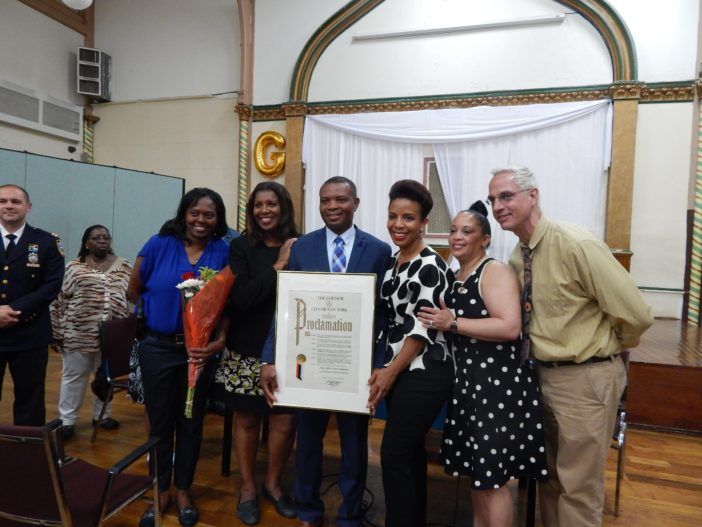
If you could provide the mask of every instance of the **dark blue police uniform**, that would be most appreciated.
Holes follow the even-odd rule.
[[[0,397],[6,364],[13,379],[15,400],[13,408],[14,424],[38,426],[45,424],[45,381],[48,358],[48,347],[52,339],[49,305],[57,297],[62,285],[65,264],[60,240],[55,236],[40,229],[25,225],[24,232],[8,256],[4,244],[0,239],[0,305],[10,305],[13,310],[21,311],[18,323],[10,327],[0,328]]]

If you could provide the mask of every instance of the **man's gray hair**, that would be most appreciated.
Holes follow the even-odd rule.
[[[512,179],[519,188],[521,190],[526,190],[534,188],[538,188],[538,184],[532,172],[527,167],[518,165],[496,168],[490,170],[493,177],[499,174],[504,173],[512,174]]]

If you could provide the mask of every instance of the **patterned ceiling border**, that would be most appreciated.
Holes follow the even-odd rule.
[[[637,79],[637,63],[634,43],[628,28],[619,14],[604,0],[554,0],[559,3],[574,10],[594,26],[602,38],[610,54],[613,70],[614,81],[632,81]],[[307,101],[312,74],[322,54],[335,39],[364,16],[381,4],[385,0],[352,0],[323,23],[307,42],[299,56],[292,74],[289,97],[291,102],[302,102]]]
[[[523,90],[400,98],[386,98],[344,101],[332,101],[294,104],[298,114],[340,114],[394,111],[409,111],[429,109],[456,108],[466,108],[484,105],[497,106],[580,101],[622,97],[622,92],[632,92],[631,97],[638,99],[640,103],[688,102],[694,101],[696,93],[702,96],[702,83],[692,80],[677,82],[644,84],[640,83],[617,83],[610,85],[598,85],[578,87]],[[253,121],[281,121],[286,119],[286,113],[282,105],[253,106]]]

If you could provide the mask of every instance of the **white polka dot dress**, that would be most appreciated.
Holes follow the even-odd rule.
[[[546,479],[547,475],[542,421],[536,375],[529,365],[520,365],[519,343],[515,341],[498,343],[478,340],[463,336],[456,336],[451,340],[457,367],[455,381],[444,428],[440,457],[446,473],[456,476],[463,475],[471,477],[471,487],[478,490],[499,488],[512,479],[523,477]],[[479,291],[480,277],[484,268],[493,259],[487,259],[463,282],[454,282],[445,296],[447,306],[456,310],[456,315],[468,318],[489,318],[488,312]]]

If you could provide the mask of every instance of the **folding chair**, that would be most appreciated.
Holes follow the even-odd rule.
[[[134,314],[126,318],[109,320],[101,323],[99,331],[102,357],[102,365],[109,387],[98,418],[93,425],[93,431],[90,441],[95,442],[105,411],[115,392],[128,389],[129,360],[137,330],[137,318]]]
[[[159,494],[157,477],[126,474],[124,470],[148,452],[154,461],[157,438],[150,439],[108,469],[101,468],[81,460],[64,457],[62,440],[60,435],[61,421],[55,420],[43,427],[32,427],[9,425],[0,425],[0,465],[4,473],[0,480],[0,527],[31,525],[77,527],[96,527],[101,525],[125,506],[145,494],[149,489],[153,489],[155,502],[158,503]],[[161,521],[159,507],[155,507],[156,515],[155,523],[158,527]]]

